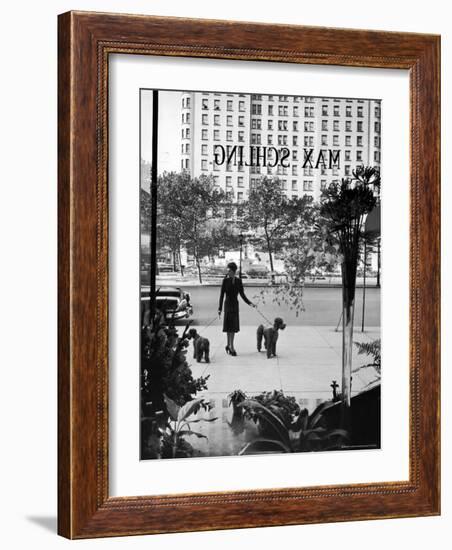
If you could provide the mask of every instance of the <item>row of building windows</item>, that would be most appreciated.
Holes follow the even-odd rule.
[[[284,120],[278,120],[278,131],[292,131],[296,132],[303,128],[304,132],[315,132],[315,125],[314,121],[305,121],[301,127],[298,121],[292,121],[291,129],[289,126],[288,121]],[[329,122],[328,120],[321,120],[321,131],[330,131]],[[345,132],[353,132],[352,121],[345,121]],[[363,121],[356,121],[356,132],[364,132]],[[380,122],[376,121],[374,123],[374,133],[380,133],[381,127]],[[339,121],[333,121],[332,131],[340,131],[340,126]],[[267,129],[271,130],[275,129],[273,121],[269,120],[267,123]],[[252,129],[262,130],[262,124],[260,125],[255,121],[253,129],[253,122],[252,121]]]
[[[361,119],[364,115],[364,107],[359,105],[358,105],[356,109],[356,116]],[[352,117],[353,115],[352,110],[352,106],[346,104],[345,109],[345,117]],[[334,105],[332,114],[336,117],[341,116],[340,109],[340,105]],[[322,105],[322,110],[321,112],[322,116],[329,116],[329,105]],[[374,115],[376,118],[380,118],[381,111],[379,106],[374,106]]]
[[[226,95],[228,97],[236,97],[234,96],[242,97],[246,97],[247,94],[240,94],[226,93],[212,92],[202,92],[202,95],[207,96],[211,95],[216,96],[222,96]]]
[[[289,140],[287,134],[277,134],[277,145],[288,145]],[[251,133],[251,144],[262,144],[263,142],[261,134]],[[304,142],[305,146],[311,146],[314,142],[314,136],[304,136]],[[245,142],[245,131],[237,131],[237,142]],[[186,128],[182,130],[182,139],[190,139],[190,128]],[[201,135],[201,139],[205,141],[209,140],[209,134],[207,129],[202,129]],[[213,141],[220,141],[220,130],[213,130]],[[233,141],[233,130],[226,130],[226,141]],[[275,144],[273,134],[267,134],[267,145],[271,145]],[[344,140],[345,146],[351,146],[352,136],[346,135]],[[321,145],[328,145],[328,135],[321,135]],[[339,146],[339,135],[332,135],[333,140],[332,144]],[[374,136],[374,145],[377,147],[381,146],[379,136]],[[298,136],[292,136],[292,145],[297,146],[298,144]],[[362,146],[362,136],[356,136],[357,146]],[[305,127],[305,132],[314,133],[314,128],[310,126]],[[326,131],[323,127],[322,131]]]
[[[182,108],[185,109],[190,109],[191,107],[191,97],[183,97],[182,100]],[[235,94],[227,94],[215,93],[212,95],[217,96],[221,96],[225,95],[228,97],[235,97]],[[247,96],[244,94],[238,94],[238,97],[243,98]],[[207,92],[203,92],[202,95],[211,95]],[[203,106],[204,104],[204,98],[203,100]],[[218,102],[220,101],[218,100],[214,100]]]
[[[275,116],[277,111],[278,116],[289,116],[289,107],[285,105],[278,105],[278,110],[272,105],[267,105],[267,116]],[[305,118],[314,118],[316,115],[314,106],[305,106],[303,112]],[[251,111],[253,115],[263,115],[263,109],[262,104],[254,103],[251,107]],[[355,113],[358,118],[364,118],[364,107],[358,105]],[[341,117],[340,105],[334,105],[332,115],[335,117]],[[353,117],[352,106],[347,104],[345,107],[345,117]],[[300,116],[300,111],[298,106],[294,105],[290,113],[294,117]],[[329,105],[322,105],[321,116],[329,116]],[[376,106],[374,110],[374,114],[376,118],[380,118],[380,107]]]
[[[305,101],[305,103],[314,103],[316,98],[309,96],[297,96],[277,95],[273,95],[251,94],[251,101],[261,101],[267,98],[269,102],[270,101],[274,101],[276,97],[278,102],[288,102],[291,98],[295,102]],[[344,101],[344,99],[338,98],[324,98],[317,98],[324,102],[328,102],[331,100],[336,103],[340,103]],[[355,100],[359,104],[362,104],[366,101],[361,99],[356,100],[351,99],[345,99],[345,103],[353,103]]]
[[[315,117],[315,109],[312,105],[304,108],[304,117]],[[289,116],[288,106],[284,106],[278,105],[278,116]],[[262,104],[252,104],[252,114],[258,115],[262,114]],[[191,97],[182,98],[182,107],[185,109],[191,109]],[[363,106],[358,105],[356,111],[357,117],[364,117]],[[374,107],[374,115],[377,119],[381,117],[381,109],[378,105]],[[340,116],[340,105],[333,105],[333,116]],[[345,114],[348,118],[352,116],[352,105],[346,105]],[[322,116],[328,116],[329,112],[329,105],[322,105]],[[274,116],[274,105],[268,105],[267,116]],[[292,111],[292,116],[299,117],[299,106],[293,106]],[[207,98],[203,98],[202,103],[202,109],[209,109],[209,103]],[[233,111],[233,100],[227,100],[226,107],[228,111]],[[216,99],[214,102],[214,109],[219,111],[221,105],[220,100]],[[245,101],[239,101],[239,110],[245,111]],[[288,96],[278,96],[281,101],[287,101]],[[262,99],[261,95],[253,95],[251,99]],[[190,118],[190,113],[186,113],[186,117],[185,122],[188,123]],[[306,103],[315,101],[312,98],[304,98]],[[299,101],[298,96],[294,96],[294,101]],[[273,96],[268,96],[269,100],[273,100]],[[329,101],[326,97],[323,101]],[[182,121],[184,124],[184,117]]]
[[[275,168],[270,167],[250,166],[250,174],[263,174],[280,176],[289,175],[289,171],[293,176],[299,176],[298,167],[295,165],[292,166],[290,172],[288,167],[279,165]],[[335,176],[339,176],[339,169],[336,167],[329,169],[325,167],[320,167],[320,175],[328,175],[328,172]],[[303,169],[303,176],[314,176],[312,169]],[[345,170],[345,175],[350,175],[350,167],[348,164]]]
[[[289,145],[289,140],[287,135],[278,133],[276,142],[273,134],[268,134],[266,141],[267,145],[276,145],[285,146]],[[263,143],[261,134],[251,133],[251,144],[260,145]],[[314,136],[304,136],[303,143],[304,147],[314,147]],[[327,146],[330,144],[329,135],[321,134],[321,146]],[[340,135],[332,135],[332,146],[340,146]],[[245,131],[237,131],[237,141],[243,143],[245,140]],[[190,129],[185,127],[182,131],[182,139],[190,139]],[[208,130],[203,128],[201,135],[202,141],[208,141],[209,137]],[[232,130],[226,130],[226,141],[232,142],[234,138]],[[345,146],[352,146],[352,135],[346,135],[344,141]],[[213,141],[220,141],[220,130],[213,130]],[[363,136],[356,136],[356,147],[363,147]],[[380,147],[381,140],[379,136],[374,136],[374,147]],[[299,146],[298,136],[292,136],[292,146]],[[188,144],[182,144],[182,152],[189,153],[189,149]],[[204,151],[204,145],[202,147]]]
[[[226,100],[226,111],[234,111],[234,100]],[[221,100],[217,99],[214,99],[213,104],[213,109],[218,111],[221,110]],[[202,110],[209,110],[209,99],[203,97],[202,102]],[[242,100],[238,100],[238,110],[244,113],[245,109],[246,102]]]
[[[236,124],[241,127],[245,126],[245,116],[238,116],[236,120],[237,120]],[[227,115],[226,120],[226,126],[234,126],[234,120],[232,115]],[[209,125],[209,114],[203,114],[201,119],[202,125]],[[213,124],[217,126],[221,125],[220,115],[213,115]]]
[[[331,144],[334,146],[340,146],[340,135],[333,135],[331,140],[328,135],[321,134],[321,146],[327,146]],[[262,139],[261,134],[251,133],[251,144],[255,144],[259,145],[262,144]],[[314,146],[314,136],[304,136],[304,147]],[[287,145],[288,141],[287,136],[283,135],[277,135],[278,145]],[[356,147],[363,147],[363,135],[356,135]],[[352,146],[352,135],[346,135],[344,141],[345,146]],[[380,147],[380,140],[379,136],[374,136],[374,147]],[[267,137],[267,145],[273,145],[273,135],[269,134]],[[227,133],[227,140],[232,140],[232,135],[228,139],[228,131]]]
[[[243,131],[238,131],[237,134],[237,141],[240,142],[244,142],[245,140],[245,132]],[[202,129],[201,135],[201,139],[205,141],[209,140],[208,130],[206,129]],[[227,130],[226,133],[226,141],[233,141],[233,131],[231,130]],[[213,133],[213,140],[216,141],[220,141],[220,130],[214,130]]]
[[[251,143],[259,144],[263,142],[262,134],[251,133]],[[287,136],[282,134],[278,136],[278,145],[287,145]],[[357,147],[363,147],[363,136],[356,136],[356,143]],[[333,145],[339,145],[339,134],[335,134],[332,136],[333,140]],[[328,135],[322,133],[322,145],[328,145]],[[351,145],[352,136],[346,136],[344,141],[345,145]],[[273,144],[273,135],[268,133],[267,138],[267,144]],[[285,130],[287,129],[282,126],[277,128],[281,132],[287,131]],[[232,138],[232,130],[226,132],[226,135],[231,134],[231,140]],[[304,130],[307,132],[314,133],[310,130]],[[313,138],[315,136],[310,136]]]
[[[253,115],[262,115],[263,111],[261,103],[251,103],[251,111]],[[286,105],[278,105],[278,116],[289,116],[289,107]],[[304,116],[313,118],[315,115],[315,106],[305,106],[304,111]],[[358,104],[355,115],[361,119],[364,115],[364,107]],[[202,110],[209,110],[210,107],[209,98],[202,98]],[[352,105],[345,105],[345,117],[353,117]],[[220,111],[221,109],[221,99],[213,99],[213,109]],[[234,100],[226,100],[226,111],[234,111]],[[267,112],[268,116],[274,116],[276,111],[273,105],[267,105]],[[332,114],[337,117],[341,116],[340,109],[340,105],[334,105]],[[238,100],[238,110],[244,112],[245,110],[246,102],[242,100]],[[328,105],[322,105],[322,116],[328,116],[329,112]],[[299,116],[299,110],[298,106],[293,106],[291,114],[294,116]],[[374,112],[375,116],[379,118],[380,116],[380,107],[376,105]]]
[[[289,100],[293,100],[293,102],[315,103],[315,98],[311,96],[299,96],[277,95],[273,95],[251,94],[251,100],[256,101],[261,101],[265,99],[272,101],[276,100],[282,102],[288,102]],[[202,96],[209,96],[211,95],[219,97],[223,96],[232,97],[246,97],[247,94],[237,94],[213,92],[202,92]],[[344,99],[338,98],[328,98],[324,97],[319,99],[323,102],[328,102],[332,101],[336,103],[344,102]],[[182,98],[182,108],[190,108],[191,104],[190,97]],[[358,104],[362,104],[366,101],[361,99],[356,100],[350,99],[345,99],[345,103],[353,103],[355,100]]]
[[[267,97],[268,101],[274,101],[276,96],[278,102],[288,102],[290,98],[295,102],[299,102],[304,100],[307,103],[313,103],[315,98],[308,96],[298,96],[276,95],[278,96],[273,95],[263,96],[260,94],[252,94],[250,98],[254,101],[262,101],[263,97]]]
[[[267,130],[271,131],[275,129],[275,123],[277,121],[278,131],[289,131],[289,120],[279,120],[269,119],[267,122]],[[262,119],[251,118],[251,128],[257,130],[262,130]],[[313,132],[315,127],[313,121],[305,121],[303,127],[305,132]],[[352,132],[352,120],[346,120],[344,126],[345,132]],[[230,127],[234,126],[233,115],[226,116],[226,126]],[[238,116],[237,120],[237,124],[240,128],[245,126],[245,116]],[[221,125],[221,120],[220,115],[213,115],[213,123],[216,127]],[[330,131],[328,120],[321,120],[322,131]],[[332,131],[340,131],[340,120],[333,120]],[[300,126],[298,121],[292,121],[291,131],[299,131]],[[202,125],[209,125],[209,115],[203,114],[201,119]],[[190,118],[189,113],[182,114],[182,123],[190,123]],[[363,132],[363,125],[362,121],[357,121],[356,131]],[[380,132],[380,122],[374,121],[374,132]]]

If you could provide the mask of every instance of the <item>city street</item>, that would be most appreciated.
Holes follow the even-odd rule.
[[[271,321],[277,316],[282,317],[289,326],[301,325],[306,326],[337,326],[341,313],[341,288],[305,288],[303,295],[305,310],[297,317],[294,311],[283,305],[279,306],[271,301],[271,293],[265,303],[259,302],[259,310]],[[191,302],[194,308],[193,326],[206,326],[217,313],[220,290],[220,286],[187,286],[183,288],[191,294]],[[371,287],[366,289],[365,326],[375,327],[380,325],[380,289]],[[240,306],[240,321],[242,325],[258,326],[263,320],[255,310],[249,307],[239,298]],[[363,289],[359,287],[356,291],[355,320],[355,327],[361,329],[362,311],[362,299]],[[261,290],[269,287],[248,287],[244,280],[244,289],[247,296],[253,303],[258,298]],[[222,326],[222,321],[218,319],[212,324]]]

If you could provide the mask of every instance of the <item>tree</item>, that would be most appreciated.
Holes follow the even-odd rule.
[[[274,272],[274,254],[281,246],[289,231],[290,226],[297,219],[302,203],[308,200],[307,198],[290,200],[283,194],[281,183],[278,178],[271,178],[264,176],[250,189],[248,200],[237,209],[243,225],[256,232],[255,242],[264,244],[268,252],[271,272]]]
[[[157,220],[157,233],[161,236],[161,240],[171,251],[173,259],[173,265],[175,272],[177,267],[177,263],[179,263],[181,275],[184,275],[181,257],[181,250],[183,243],[183,225],[181,219],[173,216],[169,215],[163,210]]]
[[[236,228],[221,218],[207,220],[200,234],[199,244],[198,248],[201,257],[206,256],[212,259],[217,256],[219,256],[221,250],[229,249],[236,246],[239,238]]]
[[[145,190],[141,188],[140,191],[140,223],[141,231],[150,232],[151,226],[151,198],[149,193]]]
[[[192,178],[188,172],[178,173],[172,172],[163,174],[159,179],[158,201],[159,205],[159,215],[162,215],[161,241],[167,241],[167,228],[171,232],[175,242],[183,243],[195,258],[200,283],[202,283],[201,260],[203,256],[212,255],[212,248],[214,244],[214,240],[208,230],[210,222],[216,219],[225,206],[227,201],[225,193],[216,187],[211,176],[202,175],[198,178]]]
[[[353,334],[353,325],[357,268],[361,244],[363,239],[363,224],[366,216],[375,208],[380,184],[380,175],[377,168],[360,166],[352,173],[352,177],[344,178],[339,182],[333,182],[322,191],[320,212],[329,235],[333,238],[337,238],[341,255],[343,326],[342,373],[342,381],[343,425],[347,426],[349,422],[349,414],[351,402],[351,385]]]
[[[291,309],[295,310],[297,316],[304,310],[303,297],[304,285],[306,277],[317,271],[325,272],[331,269],[338,263],[338,252],[339,246],[337,242],[328,236],[327,229],[319,214],[319,205],[314,203],[310,197],[306,196],[301,200],[296,201],[296,217],[290,225],[284,239],[284,264],[288,277],[288,281],[268,289],[263,289],[260,294],[264,301],[267,294],[271,293],[272,299],[278,306],[284,303]]]
[[[160,246],[160,249],[167,247],[171,251],[174,269],[176,271],[178,261],[182,276],[183,274],[181,255],[182,233],[182,227],[179,219],[167,215],[165,209],[159,208],[159,213],[157,219],[157,235],[164,235],[164,247]],[[151,195],[141,187],[140,210],[141,233],[151,233]]]

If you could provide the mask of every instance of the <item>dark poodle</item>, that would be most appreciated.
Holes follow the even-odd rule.
[[[210,349],[210,344],[208,339],[199,335],[195,329],[191,328],[188,332],[188,338],[193,340],[193,351],[194,349],[193,357],[197,362],[201,362],[204,355],[205,363],[210,363],[209,353]]]
[[[276,345],[278,338],[278,334],[279,330],[284,330],[286,326],[282,318],[275,318],[273,326],[265,328],[261,323],[257,329],[257,349],[260,353],[262,346],[262,339],[264,339],[264,346],[267,352],[267,358],[271,358],[272,356],[276,356]]]

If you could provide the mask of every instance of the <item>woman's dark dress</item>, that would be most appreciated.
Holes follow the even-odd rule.
[[[223,300],[225,296],[224,307],[223,332],[239,332],[240,328],[239,319],[239,313],[238,294],[249,306],[251,303],[245,295],[242,282],[240,278],[226,276],[223,280],[220,296],[219,305],[219,310],[223,310]]]

